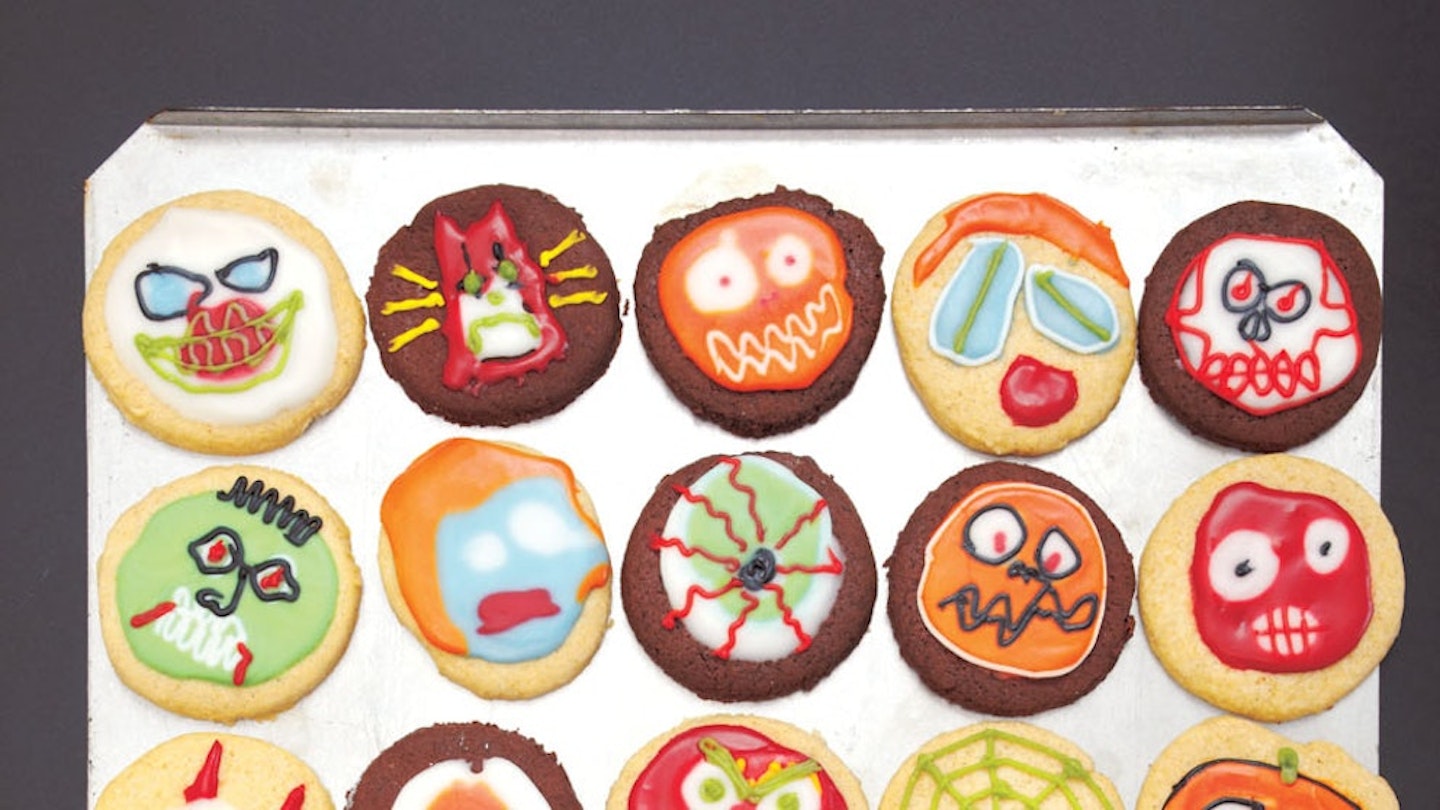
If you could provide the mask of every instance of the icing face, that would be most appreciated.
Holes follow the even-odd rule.
[[[929,540],[917,598],[921,616],[932,635],[961,658],[992,670],[1029,677],[1054,677],[1070,672],[1088,656],[1102,625],[1107,567],[1099,533],[1088,513],[1077,501],[1062,492],[1030,483],[996,482],[977,487],[955,506]]]
[[[106,292],[105,313],[110,336],[120,361],[162,401],[189,418],[226,425],[258,423],[314,399],[332,378],[338,339],[326,268],[308,248],[271,222],[239,212],[172,207],[121,257]]]
[[[1324,245],[1318,241],[1240,234],[1225,237],[1196,256],[1182,276],[1165,315],[1183,366],[1195,379],[1222,399],[1253,415],[1262,416],[1298,407],[1328,394],[1345,384],[1359,368],[1362,351],[1357,320],[1347,285]]]
[[[419,297],[387,302],[381,310],[382,316],[419,309],[444,308],[443,319],[430,318],[391,339],[386,351],[395,353],[426,333],[440,331],[448,344],[441,382],[449,389],[478,395],[486,385],[505,379],[522,379],[526,373],[543,371],[551,363],[565,358],[569,343],[564,329],[554,312],[563,306],[604,303],[609,293],[591,290],[566,294],[548,293],[549,286],[575,279],[594,279],[599,271],[591,265],[549,272],[550,263],[587,236],[575,230],[558,244],[534,257],[501,202],[495,201],[483,217],[465,226],[443,213],[437,213],[434,227],[436,256],[441,278],[429,279],[399,264],[392,268],[392,274],[416,285],[423,292]]]
[[[506,810],[511,807],[520,810],[548,810],[550,805],[526,773],[509,760],[498,758],[484,759],[482,768],[477,774],[468,761],[446,760],[430,766],[410,778],[401,789],[391,810]]]
[[[116,578],[116,600],[129,647],[144,664],[168,676],[252,687],[277,677],[308,656],[324,638],[334,617],[339,578],[329,548],[319,534],[323,521],[309,514],[293,497],[241,476],[228,491],[209,491],[182,497],[156,512],[121,561]]]
[[[1280,767],[1258,762],[1238,760],[1215,760],[1201,765],[1194,769],[1178,784],[1163,806],[1164,810],[1359,810],[1359,806],[1330,787],[1297,773],[1287,775]]]
[[[395,479],[382,502],[382,517],[402,595],[427,641],[445,651],[498,663],[530,661],[554,652],[568,637],[591,591],[608,583],[609,563],[601,531],[580,505],[579,490],[568,467],[560,462],[501,445],[457,438],[436,446]]]
[[[176,810],[236,810],[230,803],[217,798],[221,785],[221,767],[225,748],[220,741],[216,740],[211,747],[193,782],[183,790],[184,804]],[[292,789],[278,810],[303,810],[305,799],[305,786],[301,784]]]
[[[661,579],[672,610],[661,619],[668,630],[682,623],[685,631],[720,658],[769,662],[806,650],[835,604],[842,582],[844,562],[825,500],[785,466],[759,455],[723,459],[689,486],[676,488],[680,495],[660,535],[651,539],[651,547],[659,552]]]
[[[765,810],[845,810],[847,806],[841,793],[818,762],[781,745],[755,730],[737,726],[713,725],[689,729],[668,741],[638,776],[629,796],[627,810],[742,810],[753,807]]]
[[[843,249],[835,233],[816,216],[785,207],[764,207],[723,216],[705,222],[682,238],[666,257],[659,272],[659,296],[662,315],[685,355],[712,380],[726,388],[738,391],[803,389],[828,369],[848,340],[853,318],[853,302],[845,286],[846,266]]]
[[[1217,496],[1197,528],[1195,552],[1190,571],[1195,617],[1202,641],[1229,667],[1280,673],[1306,672],[1329,666],[1349,654],[1364,634],[1372,613],[1368,553],[1364,538],[1352,517],[1333,501],[1312,493],[1280,491],[1247,482],[1231,485]]]

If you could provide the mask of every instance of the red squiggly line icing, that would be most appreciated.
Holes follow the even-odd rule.
[[[727,475],[728,481],[735,490],[745,496],[747,500],[747,511],[755,527],[756,543],[760,545],[765,545],[765,538],[764,527],[758,513],[758,494],[753,487],[743,484],[737,479],[741,464],[738,458],[732,457],[725,457],[720,461],[730,469]],[[741,552],[746,549],[744,541],[736,538],[740,545]],[[727,532],[730,527],[727,521]]]
[[[784,534],[779,542],[775,545],[774,550],[778,551],[784,548],[787,543],[801,531],[806,524],[818,519],[819,515],[827,508],[827,501],[821,497],[815,504],[809,513],[799,516],[792,527]]]
[[[684,619],[693,609],[695,598],[716,599],[733,590],[742,587],[742,583],[737,579],[732,579],[726,585],[714,590],[707,590],[697,585],[691,587],[687,589],[685,601],[681,608],[671,610],[662,620],[662,625],[667,629],[673,629],[677,620]]]
[[[715,563],[733,573],[739,569],[741,563],[733,558],[719,556],[709,552],[702,548],[692,548],[686,545],[681,538],[670,538],[657,534],[651,539],[650,549],[658,551],[664,548],[672,548],[686,557],[698,556]]]
[[[244,642],[238,642],[236,647],[241,657],[234,670],[233,677],[233,682],[235,686],[243,686],[248,670],[248,668],[254,657],[252,653]]]
[[[739,552],[747,551],[748,545],[735,531],[729,514],[718,510],[707,496],[696,494],[685,485],[675,485],[675,491],[688,502],[702,507],[710,517],[719,521],[723,524],[726,535],[737,545]]]
[[[749,592],[742,590],[740,595],[746,603],[736,618],[729,626],[727,630],[727,642],[712,652],[721,659],[728,659],[738,639],[738,632],[745,622],[749,614],[759,607],[759,599],[755,597]]]
[[[811,645],[813,638],[804,631],[803,627],[798,620],[794,618],[792,609],[785,601],[783,588],[773,583],[767,583],[763,589],[774,594],[775,604],[780,611],[783,623],[790,628],[796,637],[797,641],[796,653],[804,652]]]
[[[796,573],[818,574],[829,573],[838,574],[843,572],[843,564],[834,551],[834,549],[828,550],[829,562],[823,565],[777,565],[776,571],[783,574]]]

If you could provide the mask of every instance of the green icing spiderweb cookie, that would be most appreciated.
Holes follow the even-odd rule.
[[[1113,785],[1104,776],[1093,771],[1089,758],[1069,741],[1034,726],[1013,722],[977,724],[938,736],[925,744],[903,764],[886,789],[880,810],[988,810],[995,808],[1103,810],[1120,810],[1123,806]]]

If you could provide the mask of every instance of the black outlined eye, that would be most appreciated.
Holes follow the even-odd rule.
[[[1077,570],[1081,562],[1079,554],[1072,541],[1058,528],[1051,528],[1042,538],[1036,553],[1037,566],[1042,575],[1052,580],[1065,577]]]
[[[1341,521],[1331,518],[1320,518],[1307,525],[1304,536],[1305,559],[1310,568],[1320,574],[1330,574],[1337,570],[1343,563],[1348,555],[1350,544],[1350,531]]]
[[[1247,312],[1257,307],[1265,295],[1265,284],[1263,275],[1255,264],[1247,259],[1241,259],[1227,274],[1223,281],[1222,292],[1222,301],[1225,308],[1232,312]]]
[[[264,292],[271,286],[277,269],[278,253],[275,248],[267,248],[257,254],[236,259],[217,271],[216,276],[222,284],[231,289],[242,292]]]
[[[1270,319],[1282,323],[1292,322],[1303,316],[1310,306],[1311,295],[1305,284],[1299,281],[1288,281],[1275,285],[1267,290],[1265,305]]]
[[[236,568],[243,553],[238,537],[227,527],[217,527],[189,544],[189,552],[199,571],[205,574],[215,574],[226,573]]]
[[[294,601],[298,598],[299,587],[286,560],[274,559],[261,564],[252,570],[251,577],[256,595],[263,601]]]
[[[1207,571],[1211,588],[1222,599],[1233,602],[1247,601],[1263,594],[1275,581],[1279,572],[1279,559],[1272,546],[1271,537],[1257,531],[1242,529],[1227,534],[1215,547],[1211,554]]]
[[[994,565],[1003,563],[1015,555],[1025,543],[1026,529],[1017,511],[1008,505],[1000,504],[985,509],[970,518],[965,527],[963,543],[965,549],[973,556],[983,562]]]
[[[213,288],[208,278],[177,267],[151,264],[135,277],[134,285],[137,302],[143,316],[152,321],[161,321],[184,316],[192,303],[197,303],[207,297]]]

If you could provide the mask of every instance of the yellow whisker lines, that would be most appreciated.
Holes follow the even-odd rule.
[[[608,293],[601,291],[585,291],[566,295],[552,294],[548,296],[549,306],[554,309],[576,304],[601,304],[608,298]]]
[[[418,298],[395,301],[386,301],[381,311],[381,315],[388,315],[398,312],[402,312],[425,308],[434,308],[444,306],[444,296],[438,292],[433,292],[423,298]]]
[[[438,286],[438,282],[422,276],[406,267],[402,265],[397,264],[392,267],[392,275],[417,285],[427,290],[435,290]]]
[[[586,234],[578,230],[573,230],[554,247],[548,250],[542,251],[539,257],[540,268],[548,268],[552,261],[567,250],[587,238]]]
[[[388,352],[394,353],[420,336],[440,329],[440,322],[434,318],[427,318],[421,324],[396,336],[391,340],[388,346]]]
[[[556,284],[573,279],[588,279],[597,277],[598,273],[598,269],[592,265],[584,265],[579,267],[547,274],[547,278],[550,283]]]

